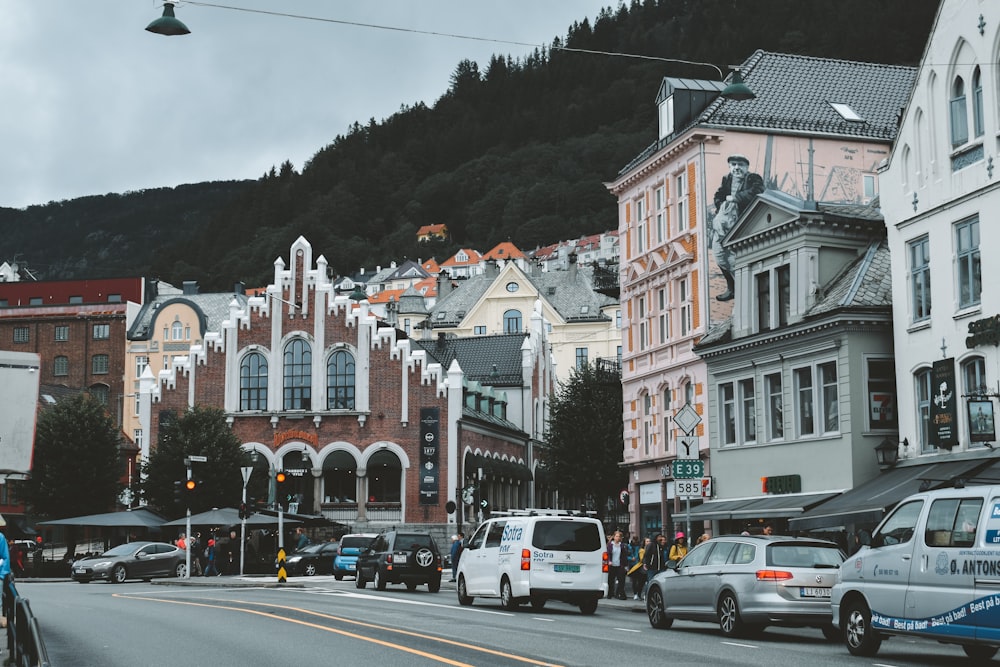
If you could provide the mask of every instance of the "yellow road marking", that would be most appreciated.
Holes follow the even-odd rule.
[[[444,638],[401,629],[388,627],[287,605],[239,600],[231,600],[237,603],[292,611],[343,623],[436,642],[543,667],[561,667],[557,664],[541,662],[521,656]],[[277,617],[270,613],[251,609],[183,600],[169,599],[126,594],[113,594],[117,597],[165,603],[221,609],[263,616],[334,633],[410,653],[446,664],[467,667],[472,666],[402,645],[310,622],[289,618]],[[221,599],[214,599],[218,602],[228,602]]]

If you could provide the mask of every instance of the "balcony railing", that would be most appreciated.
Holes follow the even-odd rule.
[[[593,273],[594,289],[599,292],[618,299],[620,295],[619,272],[618,264],[610,264],[604,265],[598,264],[593,267]]]
[[[398,502],[370,502],[365,504],[365,516],[369,522],[390,523],[401,523],[403,519],[402,505]],[[359,518],[358,503],[341,503],[322,503],[320,508],[323,516],[328,519],[342,523],[351,524],[356,523]]]

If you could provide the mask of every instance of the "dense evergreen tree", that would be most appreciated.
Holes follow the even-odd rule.
[[[550,416],[542,459],[551,479],[564,501],[570,504],[586,504],[589,508],[602,509],[609,506],[609,499],[614,503],[619,491],[627,485],[626,473],[617,466],[622,457],[623,437],[622,409],[623,395],[619,373],[602,368],[596,362],[578,369],[574,369],[569,380],[561,385],[550,406]]]

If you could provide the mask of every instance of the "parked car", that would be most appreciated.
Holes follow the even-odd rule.
[[[647,592],[646,609],[650,624],[655,628],[668,629],[675,619],[717,622],[725,636],[742,636],[763,630],[768,625],[819,627],[827,639],[834,640],[839,636],[832,624],[831,590],[838,579],[840,566],[846,557],[836,543],[814,539],[761,535],[717,537],[694,547],[681,561],[670,561],[667,569],[653,577]]]
[[[408,590],[413,590],[419,585],[427,584],[429,592],[435,593],[439,591],[442,574],[442,560],[440,552],[430,533],[411,531],[401,532],[393,531],[377,536],[368,548],[359,554],[356,564],[356,588],[363,589],[368,581],[372,582],[377,590],[385,590],[387,584],[405,584]]]
[[[299,550],[293,552],[286,557],[285,565],[286,573],[290,576],[313,576],[317,574],[331,574],[333,570],[333,561],[339,549],[339,544],[335,542],[319,542],[310,544]]]
[[[832,590],[831,604],[834,623],[841,629],[848,652],[857,656],[875,656],[883,641],[893,636],[915,636],[947,644],[957,644],[976,665],[990,661],[1000,649],[997,596],[1000,571],[997,547],[1000,542],[1000,485],[970,485],[957,488],[945,488],[917,493],[902,500],[874,531],[870,546],[864,546],[841,566],[839,581]]]
[[[72,579],[81,583],[88,583],[94,580],[104,580],[114,583],[122,583],[129,579],[141,579],[147,581],[154,577],[184,577],[186,573],[185,552],[173,544],[142,541],[126,543],[115,547],[98,556],[80,559],[73,563],[71,571]]]
[[[503,609],[513,610],[523,603],[530,603],[534,609],[542,609],[548,600],[555,600],[578,606],[582,614],[589,615],[595,613],[599,600],[607,594],[608,569],[605,536],[601,522],[593,517],[576,515],[563,510],[533,509],[502,512],[481,524],[469,541],[459,560],[456,586],[459,604],[466,606],[471,605],[476,597],[498,598]]]
[[[333,565],[333,574],[337,580],[341,580],[345,575],[354,576],[356,571],[356,565],[359,554],[368,548],[378,534],[349,534],[342,537],[339,544],[339,549],[334,558]]]

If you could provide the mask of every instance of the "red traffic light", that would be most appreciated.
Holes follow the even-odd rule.
[[[275,476],[275,481],[280,484],[285,482],[286,480],[286,475],[283,471],[278,471]]]
[[[192,479],[188,479],[185,483],[185,488],[189,491],[194,491],[197,486],[197,482],[196,481]]]

